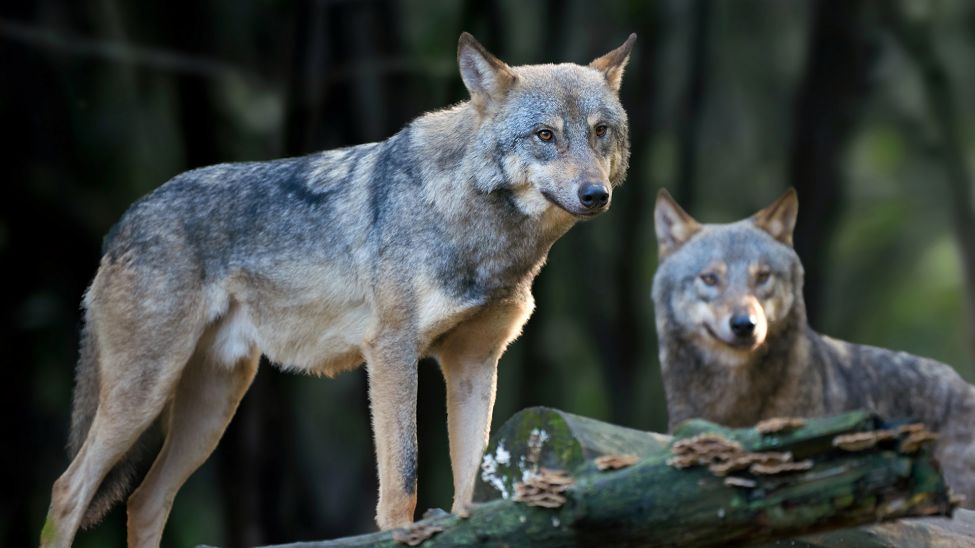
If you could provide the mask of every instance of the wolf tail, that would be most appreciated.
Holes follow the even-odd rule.
[[[80,354],[76,372],[68,450],[72,460],[76,457],[87,437],[97,410],[99,398],[99,356],[96,335],[86,313],[85,324],[81,331]],[[146,444],[146,433],[137,442],[115,466],[110,470],[95,493],[81,522],[81,528],[86,529],[100,522],[116,503],[126,498],[132,489],[132,485],[139,471],[143,448]]]

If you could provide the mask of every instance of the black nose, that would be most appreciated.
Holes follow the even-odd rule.
[[[752,337],[756,325],[753,316],[745,314],[737,314],[732,316],[729,322],[730,327],[735,336],[741,338]]]
[[[578,193],[581,204],[587,209],[595,209],[603,207],[609,202],[609,192],[606,186],[600,183],[586,183],[581,186]]]

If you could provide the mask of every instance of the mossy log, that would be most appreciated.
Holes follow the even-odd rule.
[[[728,429],[701,420],[688,421],[670,437],[623,428],[547,408],[530,408],[518,413],[500,428],[485,453],[475,492],[475,503],[464,516],[442,513],[420,521],[412,529],[388,531],[330,541],[286,545],[294,547],[393,546],[406,543],[433,547],[470,545],[547,546],[711,546],[742,543],[766,543],[812,533],[914,516],[949,515],[953,507],[929,446],[907,447],[902,436],[881,437],[873,446],[846,451],[833,445],[838,435],[869,432],[891,432],[890,427],[871,415],[859,412],[811,420],[774,433],[748,429]],[[711,432],[756,462],[770,453],[789,456],[780,473],[773,467],[754,473],[747,468],[720,475],[707,466],[675,467],[675,441],[686,447],[714,442],[715,436],[694,437]]]

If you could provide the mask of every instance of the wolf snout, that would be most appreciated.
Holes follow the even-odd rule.
[[[736,338],[744,340],[750,339],[754,336],[757,323],[757,318],[751,314],[734,314],[729,320],[729,327]]]
[[[584,209],[592,211],[603,208],[608,204],[610,196],[609,189],[605,184],[598,182],[587,182],[580,186],[578,193],[579,200]]]

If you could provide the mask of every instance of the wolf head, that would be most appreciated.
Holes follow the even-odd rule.
[[[699,224],[678,205],[664,189],[658,194],[654,215],[660,262],[654,280],[653,291],[659,337],[678,337],[706,354],[706,361],[734,367],[748,363],[773,336],[799,314],[804,317],[802,294],[803,268],[792,246],[792,235],[797,216],[798,204],[795,191],[791,189],[771,205],[747,219],[729,224]]]
[[[509,66],[490,53],[469,34],[463,33],[458,42],[458,61],[462,78],[471,95],[471,102],[477,114],[475,145],[479,151],[476,184],[484,192],[510,190],[519,209],[530,215],[540,215],[554,207],[576,218],[591,217],[607,210],[610,204],[612,189],[624,180],[628,165],[629,149],[627,118],[618,97],[621,79],[636,37],[632,34],[623,45],[585,66],[572,64]]]

